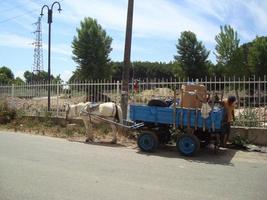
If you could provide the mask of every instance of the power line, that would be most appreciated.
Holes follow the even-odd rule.
[[[22,16],[27,15],[36,11],[38,11],[38,9],[33,9],[35,10],[29,11],[27,12],[20,15],[19,15],[5,19],[1,21],[0,22],[0,23],[4,23],[9,21],[12,20],[16,19],[17,18]]]

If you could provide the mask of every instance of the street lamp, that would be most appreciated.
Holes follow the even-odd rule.
[[[58,6],[58,10],[60,13],[61,9],[62,11],[60,3],[56,1],[56,2],[53,3],[49,9],[49,6],[45,5],[42,7],[41,12],[41,18],[44,14],[43,13],[43,9],[46,8],[47,8],[48,12],[47,15],[48,13],[48,18],[47,23],[49,24],[49,28],[48,45],[48,111],[50,111],[50,89],[51,91],[50,84],[51,81],[50,80],[51,73],[50,64],[50,60],[51,44],[51,24],[52,22],[53,8],[56,3]]]

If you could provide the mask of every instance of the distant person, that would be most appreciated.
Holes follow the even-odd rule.
[[[231,125],[235,119],[234,112],[236,100],[236,97],[234,96],[229,96],[227,99],[223,100],[222,104],[225,110],[225,123],[223,127],[223,132],[224,130],[222,141],[221,139],[222,144],[223,148],[224,146],[225,148],[228,141],[231,129]]]
[[[134,83],[133,88],[134,86],[134,93],[138,93],[139,87],[139,85],[138,80],[135,80]]]

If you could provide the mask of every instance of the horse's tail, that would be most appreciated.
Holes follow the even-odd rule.
[[[115,104],[116,110],[115,118],[118,122],[122,124],[123,122],[122,110],[120,106]]]

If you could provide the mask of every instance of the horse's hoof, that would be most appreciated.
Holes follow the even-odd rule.
[[[94,141],[94,139],[92,138],[88,138],[84,141],[87,143],[93,143]]]
[[[113,140],[112,139],[111,144],[117,144],[117,140]]]

